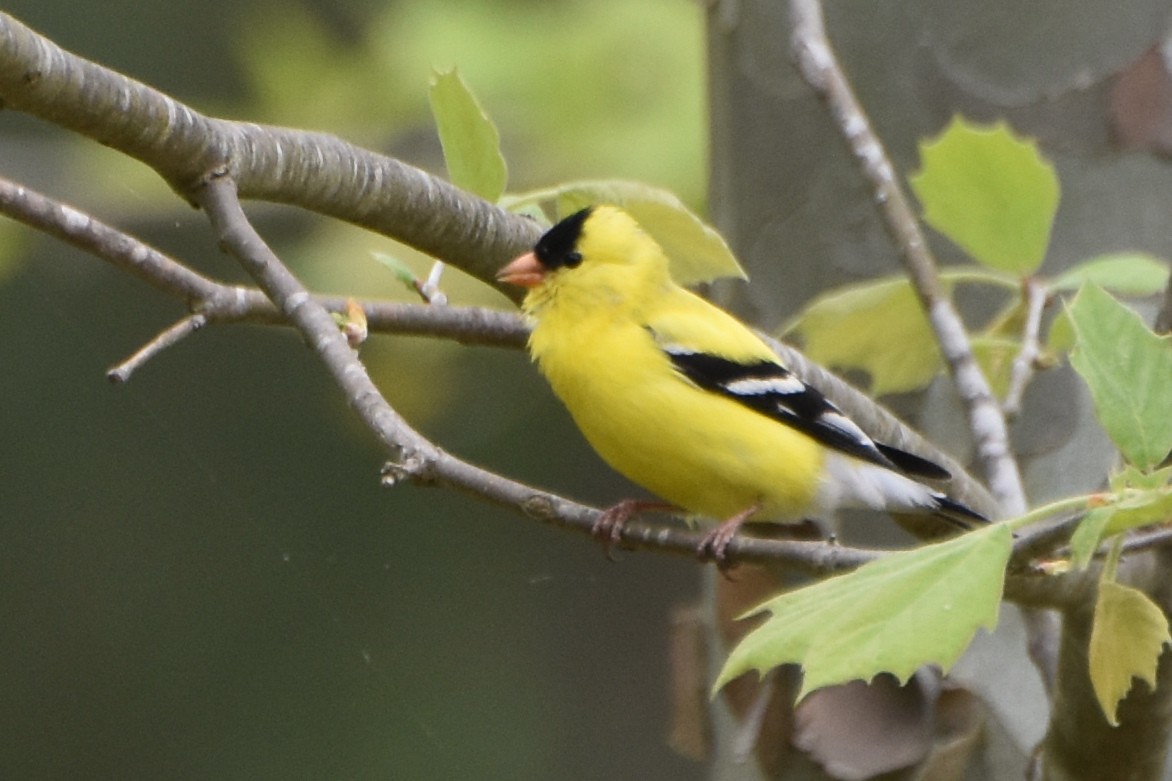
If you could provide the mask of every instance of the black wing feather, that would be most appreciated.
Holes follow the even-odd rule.
[[[945,480],[950,479],[952,475],[948,470],[929,460],[908,452],[880,442],[874,442],[875,447],[906,474],[937,480]]]
[[[672,345],[661,345],[676,370],[700,388],[726,396],[766,416],[790,425],[821,443],[854,457],[900,472],[933,479],[948,479],[949,472],[935,463],[893,447],[875,442],[850,420],[818,390],[802,381],[781,365],[771,361],[741,362]]]

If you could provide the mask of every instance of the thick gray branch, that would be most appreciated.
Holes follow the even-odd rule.
[[[439,257],[492,284],[495,271],[514,256],[532,246],[540,229],[533,222],[507,213],[416,168],[327,135],[208,117],[148,86],[65,51],[6,14],[0,13],[0,99],[5,107],[17,109],[79,133],[150,165],[189,201],[208,172],[225,168],[236,182],[240,197],[290,204],[366,227]]]

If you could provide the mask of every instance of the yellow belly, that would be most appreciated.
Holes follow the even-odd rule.
[[[535,334],[535,350],[540,366],[587,440],[610,466],[659,497],[690,512],[718,519],[725,519],[759,502],[763,506],[754,518],[783,521],[800,520],[813,502],[821,468],[821,447],[809,437],[753,411],[735,401],[699,389],[673,371],[667,358],[638,325],[626,330],[606,324],[578,337],[589,340],[589,347],[560,344],[542,351],[540,334]]]

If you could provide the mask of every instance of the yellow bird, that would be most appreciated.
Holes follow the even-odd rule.
[[[724,522],[705,538],[698,552],[725,565],[727,544],[745,521],[799,522],[805,519],[829,519],[837,508],[869,508],[938,514],[965,528],[985,518],[917,479],[947,479],[948,472],[930,461],[874,441],[817,390],[790,373],[773,351],[743,323],[672,281],[666,255],[626,212],[611,206],[593,206],[565,218],[541,237],[533,250],[500,269],[498,280],[528,288],[522,307],[533,323],[529,352],[591,446],[611,467],[679,509]],[[606,510],[593,531],[613,544],[620,540],[622,525],[633,513],[654,503],[626,500]]]

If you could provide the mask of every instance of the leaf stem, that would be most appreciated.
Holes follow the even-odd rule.
[[[1016,517],[1003,521],[1011,530],[1016,531],[1026,527],[1048,517],[1068,512],[1085,509],[1096,494],[1085,494],[1061,499],[1042,505]]]
[[[1111,539],[1111,543],[1104,560],[1101,581],[1115,581],[1123,549],[1124,535],[1118,534]]]

